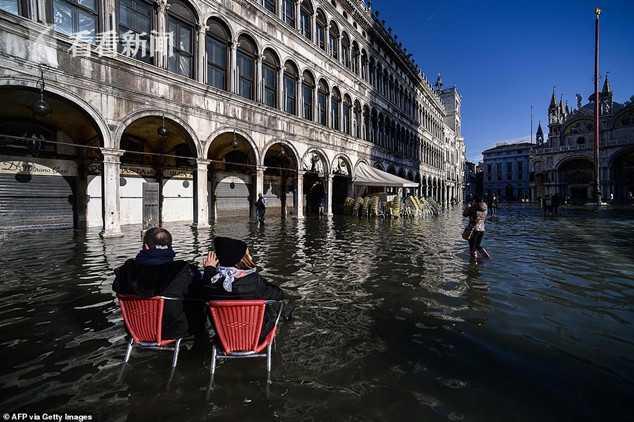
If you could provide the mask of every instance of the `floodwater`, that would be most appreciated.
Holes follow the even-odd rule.
[[[139,246],[139,227],[125,228],[125,238],[101,240],[97,232],[79,233],[64,231],[3,234],[0,242],[1,412],[18,411],[89,414],[96,420],[272,421],[498,421],[631,420],[634,404],[634,210],[568,210],[561,217],[544,219],[537,209],[517,206],[500,209],[497,219],[488,223],[484,244],[494,258],[478,265],[469,261],[465,242],[460,239],[464,222],[458,210],[424,221],[361,220],[349,217],[279,221],[272,218],[262,227],[239,221],[221,223],[211,229],[198,232],[185,225],[170,225],[178,258],[199,261],[217,234],[247,238],[266,277],[283,288],[296,307],[293,320],[284,321],[273,361],[273,383],[267,389],[265,360],[237,360],[224,363],[217,370],[214,390],[209,390],[209,362],[194,351],[184,350],[170,383],[170,352],[133,351],[131,363],[121,372],[126,343],[122,320],[111,289],[113,269],[135,254]]]

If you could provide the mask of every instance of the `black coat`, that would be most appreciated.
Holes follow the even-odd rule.
[[[267,281],[256,272],[235,280],[232,284],[232,292],[227,292],[224,288],[222,282],[223,278],[212,284],[210,279],[218,273],[214,267],[206,267],[204,271],[203,280],[204,286],[202,295],[206,301],[213,300],[274,300],[281,301],[283,297],[282,289]],[[275,306],[267,306],[265,311],[264,322],[260,339],[261,342],[274,326],[279,307]]]
[[[115,270],[115,279],[113,283],[113,290],[118,293],[143,297],[162,296],[184,299],[200,299],[202,285],[199,270],[193,265],[184,261],[172,261],[156,265],[143,265],[130,258],[120,267]],[[186,335],[198,332],[204,328],[205,314],[204,303],[195,301],[165,300],[163,323],[163,338],[168,339],[182,337]]]

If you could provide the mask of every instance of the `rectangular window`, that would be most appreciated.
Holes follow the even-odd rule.
[[[512,180],[512,162],[507,162],[506,164],[507,180]]]
[[[253,59],[239,51],[237,52],[237,67],[239,86],[239,95],[252,100],[254,96],[254,66]]]
[[[285,112],[292,114],[296,114],[296,98],[297,96],[296,81],[284,74],[285,103]]]
[[[284,0],[284,21],[289,25],[295,28],[296,24],[295,19],[295,2],[292,0]]]
[[[326,47],[325,42],[325,29],[322,25],[317,25],[317,43],[322,50],[325,50]]]
[[[518,181],[523,179],[523,162],[519,161],[521,162],[517,162]]]
[[[152,56],[149,50],[150,46],[149,38],[152,28],[152,17],[153,9],[151,5],[142,0],[119,0],[119,22],[120,52],[125,55],[151,64]],[[140,42],[137,46],[137,36]]]
[[[172,33],[173,44],[172,46],[173,52],[172,56],[168,57],[168,70],[189,77],[193,77],[193,62],[192,43],[193,29],[190,25],[180,21],[170,16],[168,19],[168,32]]]
[[[275,69],[267,65],[263,65],[263,78],[264,100],[265,104],[271,107],[277,107],[277,73]]]
[[[497,163],[496,166],[496,168],[497,180],[500,181],[502,180],[502,168],[501,163]]]
[[[97,23],[97,14],[94,0],[53,0],[53,21],[55,30],[63,33],[67,35],[71,35],[82,32],[82,39],[91,42],[95,42]]]
[[[10,13],[15,15],[19,15],[20,13],[20,2],[17,0],[0,0],[0,10],[2,10]]]
[[[327,99],[325,94],[321,93],[319,93],[318,97],[319,119],[319,123],[325,126],[327,126]]]
[[[302,35],[304,35],[308,40],[312,40],[312,36],[311,17],[309,14],[302,11],[300,19],[300,26]]]
[[[207,36],[207,54],[208,76],[208,85],[225,90],[227,89],[226,82],[227,56],[228,52],[226,43],[218,40],[210,36]]]
[[[264,4],[266,9],[267,9],[273,13],[276,13],[276,0],[264,0]]]
[[[313,98],[313,88],[307,85],[303,85],[303,117],[308,120],[313,121],[313,112],[312,108]]]
[[[335,101],[331,100],[331,116],[332,128],[336,130],[340,130],[340,126],[339,107],[339,101]]]

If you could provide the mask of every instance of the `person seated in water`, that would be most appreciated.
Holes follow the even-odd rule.
[[[270,283],[258,274],[256,265],[245,242],[235,239],[224,237],[215,237],[214,242],[214,252],[209,252],[203,263],[204,270],[203,281],[205,285],[204,296],[206,300],[275,300],[279,301],[283,299],[283,293],[280,288]],[[277,316],[276,308],[267,305],[260,340],[263,340],[273,327]]]
[[[198,299],[198,301],[172,300],[166,300],[164,305],[163,324],[163,337],[169,339],[183,337],[190,334],[202,335],[204,331],[206,318],[205,307],[200,297],[202,285],[200,272],[196,265],[180,260],[175,260],[175,253],[172,247],[172,236],[166,229],[154,227],[144,233],[142,250],[133,259],[129,259],[120,267],[115,270],[115,278],[112,287],[116,293],[143,297],[163,296],[180,299]]]

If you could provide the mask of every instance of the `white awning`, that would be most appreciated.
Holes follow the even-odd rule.
[[[374,186],[397,187],[405,188],[412,187],[418,187],[419,184],[411,181],[383,171],[369,166],[362,162],[357,168],[353,180],[354,184],[365,186]]]

